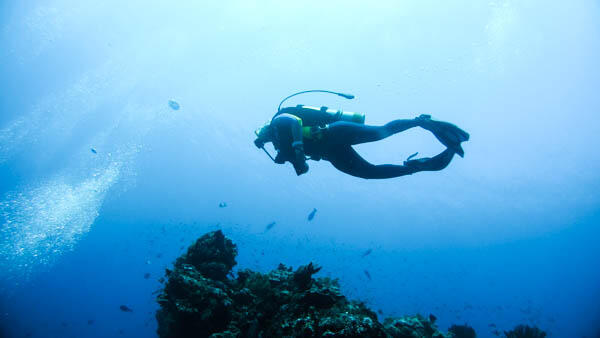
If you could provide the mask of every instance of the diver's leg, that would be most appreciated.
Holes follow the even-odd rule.
[[[405,161],[404,165],[412,168],[417,171],[438,171],[446,168],[452,159],[455,153],[453,149],[448,148],[441,153],[431,158],[423,158]]]
[[[421,170],[414,167],[402,165],[393,165],[389,164],[381,165],[374,165],[364,160],[350,145],[338,145],[340,146],[330,147],[324,157],[324,158],[332,163],[335,168],[349,175],[366,179],[384,179],[408,175]]]
[[[411,174],[422,171],[438,171],[447,167],[455,154],[453,150],[447,149],[441,153],[431,158],[424,158],[407,161],[402,165],[394,165],[390,164],[378,165],[373,165],[365,160],[350,146],[342,146],[344,145],[330,148],[324,158],[329,161],[339,170],[347,174],[357,177],[368,179],[384,179],[398,177]]]
[[[422,122],[416,119],[400,119],[389,122],[383,126],[373,126],[343,121],[335,122],[329,125],[326,135],[327,141],[333,144],[345,144],[354,145],[381,140],[395,134],[420,125]]]

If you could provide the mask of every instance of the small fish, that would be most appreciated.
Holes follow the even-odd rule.
[[[361,256],[363,258],[371,254],[372,253],[372,249],[368,248],[370,249],[368,249],[364,252],[363,253]]]
[[[265,232],[268,231],[273,228],[276,224],[276,222],[274,221],[270,223],[266,226]]]
[[[132,309],[125,305],[120,305],[120,307],[119,307],[121,311],[126,312],[133,312],[133,310]]]
[[[151,275],[150,273],[145,273],[144,275],[144,279],[149,279]]]
[[[310,214],[308,216],[308,221],[312,221],[314,218],[317,211],[317,210],[315,207]]]
[[[225,202],[220,202],[219,204],[219,208],[223,208],[227,207],[227,203]]]
[[[179,110],[180,108],[180,107],[179,103],[173,100],[169,100],[168,103],[170,107],[174,110]]]
[[[94,148],[92,148],[90,149],[92,153],[97,154],[97,150]]]
[[[94,320],[90,319],[87,321],[88,326],[89,325],[90,325],[94,324]]]
[[[378,314],[383,315],[383,311],[380,309],[378,309],[377,312]]]
[[[493,323],[491,323],[487,326],[491,327],[496,328],[496,325]]]
[[[160,283],[164,283],[165,281],[164,277],[161,277],[159,280]]]
[[[372,279],[370,273],[366,270],[364,270],[364,273],[369,280],[370,280]]]
[[[161,258],[162,257],[162,253],[158,253],[156,256],[156,258]]]

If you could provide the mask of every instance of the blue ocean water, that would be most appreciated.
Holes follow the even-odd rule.
[[[440,329],[467,322],[482,337],[495,337],[492,329],[508,330],[520,323],[539,326],[552,337],[597,337],[600,333],[600,248],[598,244],[600,212],[600,94],[600,3],[590,0],[563,2],[495,0],[483,2],[383,1],[369,4],[356,1],[253,2],[83,1],[0,1],[0,337],[156,337],[156,294],[165,270],[199,235],[219,228],[239,246],[238,267],[269,271],[282,262],[293,267],[313,261],[324,267],[320,275],[340,278],[343,292],[388,316],[435,313]],[[342,174],[325,161],[311,162],[308,174],[298,177],[290,165],[275,165],[253,144],[254,130],[272,117],[281,98],[305,89],[326,89],[356,94],[355,100],[310,93],[287,102],[366,113],[366,123],[380,125],[397,118],[412,118],[422,113],[456,124],[471,134],[464,159],[456,157],[444,171],[420,173],[390,180],[364,180]],[[418,150],[422,156],[432,156],[444,148],[429,132],[416,128],[384,140],[355,147],[367,159],[375,163],[399,163]],[[134,312],[122,312],[118,306],[126,305]],[[310,222],[306,219],[314,208],[318,210]]]

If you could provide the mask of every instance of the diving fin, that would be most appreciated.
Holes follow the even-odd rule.
[[[418,152],[416,152],[414,153],[407,158],[405,162],[407,162],[411,160],[413,158],[418,155]]]
[[[431,116],[424,114],[416,118],[422,122],[420,126],[425,129],[431,131],[440,142],[448,148],[452,150],[461,157],[464,157],[464,151],[462,148],[461,143],[469,140],[470,135],[453,124],[447,122],[431,120]]]
[[[448,148],[441,153],[431,158],[427,157],[412,159],[416,154],[411,155],[405,162],[404,160],[404,166],[411,168],[416,172],[421,171],[436,171],[444,169],[449,164],[453,157],[455,152],[452,149]]]

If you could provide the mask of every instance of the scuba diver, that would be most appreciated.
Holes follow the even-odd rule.
[[[443,169],[450,163],[455,153],[463,158],[464,154],[461,144],[469,139],[469,134],[451,123],[432,120],[430,115],[423,114],[413,119],[398,119],[381,126],[364,125],[366,115],[359,113],[345,112],[324,107],[318,108],[301,105],[281,108],[282,103],[296,95],[311,92],[322,92],[334,94],[349,99],[354,99],[353,95],[323,90],[310,90],[292,94],[280,102],[277,112],[268,124],[254,132],[257,137],[254,142],[257,147],[264,150],[275,163],[283,164],[287,161],[293,165],[297,175],[301,175],[309,171],[307,160],[327,160],[337,169],[349,175],[366,179],[384,179],[398,177],[422,171],[438,171]],[[413,159],[418,153],[412,155],[401,165],[388,164],[376,165],[369,163],[354,150],[352,146],[364,143],[377,141],[414,127],[420,127],[430,131],[447,149],[434,157]],[[274,159],[263,146],[271,141],[278,153]]]

